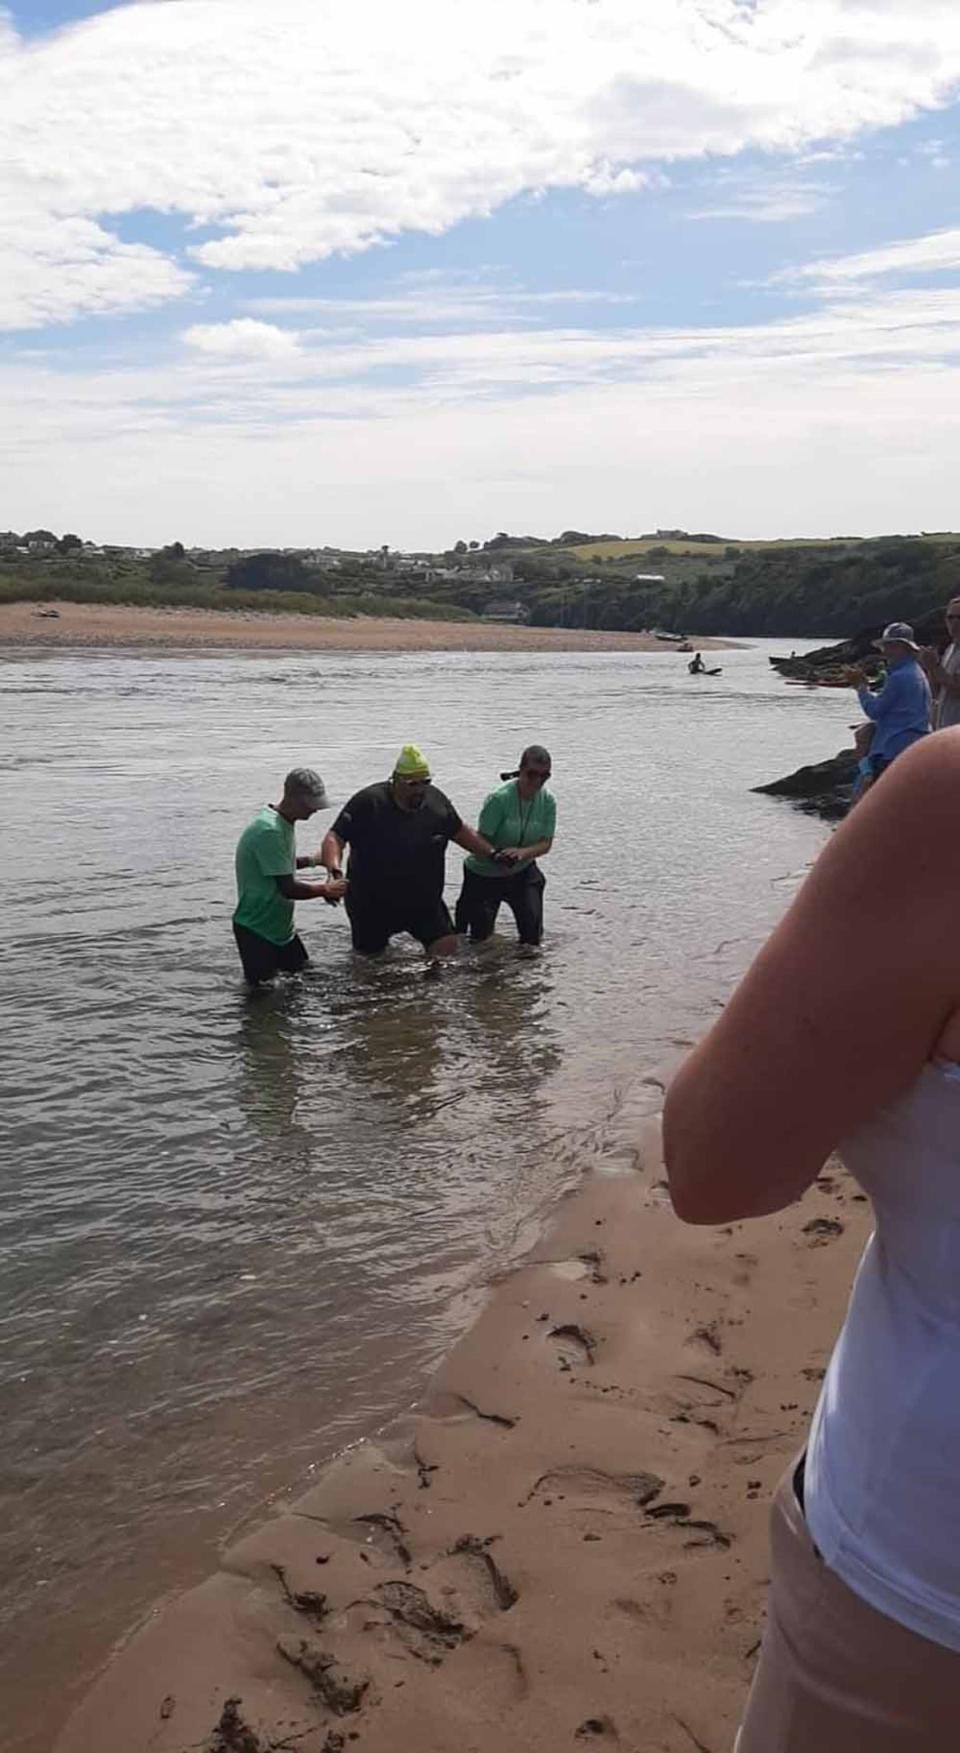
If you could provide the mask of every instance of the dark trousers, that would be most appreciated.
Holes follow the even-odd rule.
[[[465,869],[462,889],[456,905],[455,920],[457,932],[468,933],[473,941],[483,941],[493,933],[500,906],[504,902],[513,913],[520,940],[524,944],[539,945],[543,930],[543,894],[545,879],[535,861],[515,876],[487,877]]]
[[[271,980],[278,971],[297,973],[309,962],[309,956],[299,936],[295,935],[284,945],[278,946],[245,927],[234,923],[233,929],[246,980],[249,986],[256,987]]]

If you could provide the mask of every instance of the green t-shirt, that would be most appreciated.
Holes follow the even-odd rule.
[[[556,824],[556,804],[553,795],[543,786],[528,803],[520,799],[517,782],[512,780],[490,793],[484,803],[478,823],[479,831],[499,850],[511,847],[529,845],[554,836]],[[479,875],[502,877],[510,875],[510,867],[470,854],[465,861],[466,868]]]
[[[294,935],[294,902],[282,895],[275,878],[295,874],[295,826],[270,806],[265,806],[243,831],[237,846],[235,861],[238,901],[233,917],[233,921],[279,947],[288,943]]]

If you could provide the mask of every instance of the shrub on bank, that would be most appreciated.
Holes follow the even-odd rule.
[[[354,618],[359,616],[468,622],[476,618],[469,610],[424,599],[345,594],[325,597],[297,592],[231,590],[228,596],[222,589],[200,584],[172,585],[147,584],[140,577],[96,579],[58,574],[45,577],[21,567],[12,570],[0,564],[0,602],[63,601],[149,607],[193,608],[232,613],[247,612],[270,615],[294,613],[329,618]]]

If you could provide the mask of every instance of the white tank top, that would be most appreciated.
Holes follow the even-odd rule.
[[[812,1427],[805,1476],[805,1507],[810,1534],[829,1567],[879,1612],[938,1644],[960,1652],[960,1067],[939,1061],[928,1064],[910,1090],[846,1142],[838,1153],[874,1203],[876,1227],[860,1263],[847,1316],[827,1372]]]

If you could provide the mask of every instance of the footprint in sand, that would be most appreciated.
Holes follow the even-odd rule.
[[[654,1599],[647,1601],[641,1601],[628,1597],[615,1598],[610,1605],[634,1624],[663,1628],[670,1618],[673,1610],[673,1597],[667,1592],[663,1592]]]
[[[644,1509],[658,1497],[664,1486],[664,1481],[656,1475],[644,1471],[626,1474],[609,1473],[601,1469],[572,1465],[554,1469],[540,1476],[535,1482],[522,1504],[527,1504],[537,1499],[550,1505],[554,1500],[567,1502],[573,1510],[606,1511],[633,1509]]]
[[[404,1537],[407,1531],[396,1515],[388,1513],[371,1512],[353,1518],[353,1523],[365,1531],[365,1542],[390,1559],[398,1559],[407,1570],[412,1562],[410,1551]]]
[[[843,1233],[844,1227],[843,1222],[833,1218],[817,1217],[806,1223],[803,1227],[803,1234],[809,1238],[808,1245],[812,1247],[825,1245],[829,1240]]]
[[[362,1602],[356,1602],[347,1614],[357,1619],[356,1629],[368,1635],[377,1631],[397,1641],[408,1654],[430,1666],[439,1666],[453,1650],[472,1639],[486,1621],[511,1609],[519,1598],[516,1589],[490,1553],[491,1541],[466,1534],[453,1547],[417,1573],[421,1579],[417,1584],[397,1578],[378,1584]]]
[[[605,1740],[609,1744],[620,1745],[619,1735],[614,1722],[608,1715],[587,1718],[577,1729],[575,1733],[575,1739],[588,1742],[600,1740]]]
[[[556,1346],[560,1370],[567,1371],[578,1365],[592,1367],[597,1346],[597,1340],[587,1329],[577,1323],[565,1323],[550,1328],[547,1336]]]
[[[719,1323],[714,1320],[703,1324],[694,1329],[686,1342],[688,1346],[703,1351],[707,1351],[715,1357],[722,1355],[723,1347],[719,1329]]]

